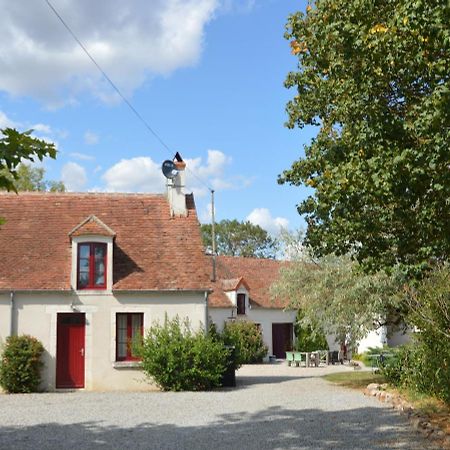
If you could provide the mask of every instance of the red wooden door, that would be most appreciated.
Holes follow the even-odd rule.
[[[272,334],[273,354],[278,358],[286,359],[286,351],[292,350],[293,327],[293,323],[272,323]]]
[[[85,346],[85,317],[84,313],[58,313],[57,318],[57,343],[56,366],[56,388],[83,388],[85,381],[85,360],[84,356]]]

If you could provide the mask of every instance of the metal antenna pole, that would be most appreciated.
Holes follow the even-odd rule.
[[[212,281],[215,282],[216,280],[216,248],[215,227],[215,216],[214,195],[215,191],[211,189],[211,205],[212,211],[211,209],[212,226],[211,230],[212,234]]]

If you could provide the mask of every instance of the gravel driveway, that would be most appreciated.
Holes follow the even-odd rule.
[[[213,449],[409,449],[436,449],[411,430],[406,419],[373,398],[365,397],[359,392],[337,387],[320,378],[321,374],[351,369],[340,366],[332,366],[321,368],[290,368],[283,364],[245,366],[238,371],[237,389],[228,388],[206,393],[163,393],[159,392],[137,393],[116,393],[83,392],[19,395],[0,395],[0,449]]]

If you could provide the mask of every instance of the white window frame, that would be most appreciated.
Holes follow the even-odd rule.
[[[86,235],[82,236],[78,236],[72,237],[72,256],[71,279],[71,285],[72,289],[80,294],[94,294],[96,295],[111,294],[112,290],[113,280],[113,237],[102,236],[98,235]],[[106,285],[106,289],[78,289],[77,271],[78,265],[78,245],[83,243],[102,243],[107,245],[107,262]]]

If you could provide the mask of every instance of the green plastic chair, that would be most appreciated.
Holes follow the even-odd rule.
[[[294,353],[292,352],[286,352],[286,359],[288,366],[290,366],[294,364]]]
[[[302,353],[300,352],[294,352],[294,362],[296,366],[301,366],[302,358]]]

